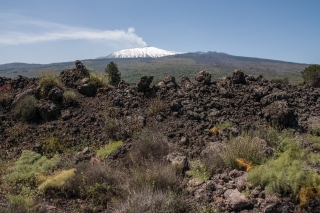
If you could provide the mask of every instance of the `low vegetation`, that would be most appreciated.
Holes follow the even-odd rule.
[[[1,86],[0,87],[0,107],[4,108],[4,107],[8,106],[11,102],[13,96],[12,92],[12,88],[10,84],[5,84]]]
[[[41,74],[40,73],[40,78],[39,82],[41,95],[43,96],[47,96],[50,90],[54,87],[63,88],[63,86],[59,79],[59,77],[55,75],[56,74],[52,71],[49,70],[45,72]]]
[[[282,78],[277,78],[271,79],[271,83],[275,83],[284,84],[286,85],[289,84],[289,79],[287,76]]]
[[[108,83],[108,79],[105,75],[100,73],[96,74],[94,73],[90,73],[90,82],[95,85],[96,85],[97,88],[103,88],[107,87]]]
[[[314,170],[315,166],[320,164],[320,155],[316,153],[308,153],[308,150],[301,147],[301,143],[292,137],[285,137],[287,138],[282,138],[279,151],[274,158],[269,159],[265,164],[258,166],[250,171],[248,175],[248,180],[255,186],[259,185],[265,188],[267,194],[275,193],[288,194],[292,193],[300,201],[300,205],[306,205],[310,199],[318,193],[319,195],[320,179],[319,174]]]
[[[68,181],[74,177],[76,169],[70,169],[68,170],[63,170],[58,172],[57,174],[48,176],[43,176],[40,174],[37,178],[39,182],[43,182],[38,186],[38,190],[42,192],[43,192],[49,189],[58,189],[64,186],[66,183]]]
[[[20,100],[19,101],[14,107],[14,113],[16,117],[16,118],[20,119],[24,121],[30,120],[35,116],[36,112],[36,108],[38,100],[32,95],[29,95]]]
[[[318,78],[320,77],[320,65],[316,64],[313,64],[309,66],[304,69],[301,73],[303,78],[306,83],[308,83],[314,81]]]
[[[76,95],[73,91],[67,90],[69,91],[64,91],[63,96],[62,94],[63,103],[67,105],[70,105],[76,101]]]
[[[109,141],[109,145],[108,143],[105,147],[100,148],[102,149],[97,150],[97,157],[101,157],[104,158],[106,157],[120,148],[123,144],[123,142],[121,141]]]
[[[222,151],[221,156],[224,163],[227,167],[238,168],[239,164],[237,161],[242,161],[239,159],[243,159],[246,161],[250,161],[253,165],[261,164],[265,158],[265,155],[263,150],[263,146],[265,146],[261,143],[261,139],[257,137],[252,138],[251,136],[244,134],[241,136],[233,139],[229,142],[228,143]]]
[[[28,186],[32,186],[36,185],[37,181],[36,175],[40,173],[44,173],[50,169],[57,165],[57,156],[53,158],[49,159],[46,157],[34,152],[26,150],[24,150],[21,155],[21,156],[11,169],[8,170],[8,174],[4,176],[4,180],[9,183],[13,184],[22,183],[26,184]]]

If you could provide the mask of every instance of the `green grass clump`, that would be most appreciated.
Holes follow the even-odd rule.
[[[21,192],[17,195],[10,194],[6,195],[6,199],[7,197],[11,202],[12,205],[20,206],[28,208],[32,207],[34,204],[34,198],[32,190],[29,189],[31,188],[26,187],[22,187]]]
[[[17,162],[15,163],[13,167],[8,170],[8,174],[4,176],[5,180],[6,180],[11,183],[15,184],[16,183],[24,183],[32,185],[34,185],[36,181],[36,173],[43,173],[56,166],[57,162],[57,156],[50,159],[46,159],[48,158],[37,153],[27,150],[23,150],[21,155]]]
[[[233,125],[229,122],[225,122],[219,125],[216,125],[209,130],[209,132],[211,135],[218,136],[221,134],[221,130],[225,128],[231,127]]]
[[[32,95],[30,95],[25,97],[16,104],[13,110],[16,117],[21,119],[22,120],[26,121],[31,119],[35,116],[36,110],[36,106],[38,102],[38,100]]]
[[[312,147],[317,150],[320,150],[320,137],[315,135],[307,135],[306,140],[307,138],[307,141],[311,143]]]
[[[313,131],[313,135],[318,136],[320,136],[320,125]]]
[[[104,88],[108,86],[108,79],[105,75],[101,74],[98,74],[90,73],[90,82],[96,86],[96,87],[100,88]]]
[[[231,122],[227,122],[229,121],[225,122],[221,123],[223,124],[217,125],[217,127],[218,129],[231,127],[232,126]]]
[[[39,83],[40,87],[40,91],[42,96],[47,96],[50,90],[54,87],[62,88],[63,86],[59,79],[54,73],[55,72],[49,71],[47,71],[41,75]]]
[[[245,159],[246,161],[250,161],[254,165],[262,163],[265,158],[265,155],[263,149],[263,144],[261,144],[261,139],[257,137],[253,137],[246,134],[242,134],[242,136],[232,139],[221,152],[221,157],[226,167],[239,168],[239,164],[237,163],[237,159]]]
[[[274,158],[269,160],[263,165],[257,167],[250,171],[247,178],[254,186],[260,185],[265,188],[267,194],[276,193],[288,194],[291,193],[302,202],[308,200],[305,196],[311,195],[313,193],[305,193],[306,189],[313,191],[317,190],[320,184],[320,179],[318,173],[312,170],[312,165],[316,165],[319,163],[320,155],[313,153],[308,153],[307,150],[302,148],[299,142],[292,138],[287,137],[282,140],[282,147],[283,151],[278,153]]]
[[[69,105],[76,100],[76,95],[73,91],[67,90],[69,91],[65,91],[62,96],[63,100],[64,103],[68,105]]]
[[[109,144],[102,148],[98,150],[97,151],[97,155],[95,156],[100,157],[106,157],[120,148],[123,144],[123,142],[121,141],[110,141]]]
[[[198,178],[204,181],[208,181],[211,176],[211,173],[205,165],[202,165],[198,162],[191,162],[191,170],[189,171],[187,171],[187,175],[188,175],[194,178]]]
[[[46,177],[44,182],[43,182],[38,186],[38,190],[43,191],[47,190],[48,189],[54,189],[62,187],[66,182],[67,181],[71,179],[75,176],[75,173],[76,169],[71,169],[67,170],[63,170],[56,174],[55,175]]]

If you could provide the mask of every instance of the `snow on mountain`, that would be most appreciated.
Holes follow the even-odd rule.
[[[100,57],[103,58],[151,58],[149,57],[154,58],[167,56],[171,55],[182,54],[184,53],[179,52],[169,51],[165,50],[150,46],[148,46],[141,48],[137,48],[127,49],[116,52],[113,53],[105,57]]]

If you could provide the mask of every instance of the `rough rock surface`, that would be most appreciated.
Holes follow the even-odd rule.
[[[199,72],[195,77],[195,81],[202,84],[210,84],[211,80],[211,74],[207,71],[203,70]]]
[[[143,76],[137,84],[138,91],[144,91],[150,89],[150,85],[153,79],[153,76]]]
[[[60,76],[61,80],[65,86],[69,87],[73,87],[73,88],[77,86],[77,81],[78,83],[79,79],[88,78],[89,76],[89,72],[86,68],[82,63],[82,62],[77,60],[75,63],[76,67],[72,69],[66,69],[61,72]]]
[[[83,78],[79,86],[78,85],[78,89],[79,93],[80,93],[86,96],[91,97],[95,96],[97,91],[97,87],[93,84],[91,83],[89,78]]]
[[[197,74],[195,82],[191,82],[188,78],[183,77],[179,86],[173,76],[167,76],[160,85],[150,87],[153,77],[144,76],[137,85],[131,85],[123,81],[116,87],[110,86],[106,88],[96,90],[90,98],[79,87],[90,84],[88,71],[82,63],[77,60],[75,68],[62,71],[60,77],[64,86],[63,90],[71,90],[75,93],[77,104],[67,105],[63,103],[57,90],[47,97],[38,97],[37,115],[34,120],[27,123],[18,122],[14,117],[12,108],[0,108],[0,159],[10,161],[20,155],[23,149],[37,150],[41,153],[42,147],[37,145],[45,131],[63,138],[64,146],[69,148],[84,141],[96,142],[99,146],[107,143],[113,133],[109,123],[116,124],[122,135],[127,135],[127,128],[138,130],[142,128],[147,128],[164,136],[175,153],[164,157],[171,162],[176,162],[186,167],[185,159],[199,158],[217,152],[222,149],[224,145],[223,140],[231,135],[238,137],[242,130],[263,128],[273,123],[279,124],[284,128],[290,128],[297,133],[310,132],[317,128],[320,116],[320,88],[275,84],[270,82],[261,76],[249,76],[238,71],[224,78],[211,80],[210,74],[204,71]],[[264,190],[259,187],[254,188],[245,180],[245,171],[227,170],[211,177],[205,181],[191,178],[186,181],[185,186],[188,190],[189,204],[195,206],[209,204],[219,208],[223,212],[294,212],[297,205],[293,198],[277,195],[267,196]],[[39,79],[19,76],[13,79],[0,77],[0,86],[7,85],[12,85],[12,98],[17,100],[25,94],[36,92],[39,85]],[[78,162],[89,159],[93,155],[90,146],[86,144],[83,150],[70,157],[72,161]],[[134,142],[126,139],[124,147],[117,154],[111,157],[115,159],[124,155]],[[218,134],[210,134],[209,129],[229,121],[230,126],[221,129]],[[319,202],[311,201],[309,212],[319,212]],[[275,152],[265,145],[264,150],[268,156]],[[150,108],[155,109],[150,114]],[[266,144],[265,140],[260,143]]]

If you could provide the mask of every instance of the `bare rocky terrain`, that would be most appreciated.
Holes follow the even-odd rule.
[[[75,68],[63,70],[58,77],[61,85],[49,88],[49,92],[44,95],[39,82],[40,78],[29,78],[21,76],[14,78],[0,77],[0,89],[10,84],[10,89],[1,90],[10,94],[9,98],[2,102],[0,110],[0,159],[2,164],[15,162],[24,150],[31,150],[40,154],[52,157],[55,152],[60,154],[60,162],[67,163],[70,168],[88,162],[107,162],[113,167],[130,165],[130,157],[136,150],[139,133],[145,130],[159,134],[164,138],[166,146],[159,155],[159,160],[181,166],[182,170],[175,184],[174,193],[181,196],[185,206],[184,210],[174,210],[165,212],[320,212],[319,197],[313,197],[307,205],[301,206],[294,195],[289,193],[266,195],[264,187],[254,186],[246,179],[248,172],[238,167],[222,167],[220,171],[210,173],[209,178],[203,179],[190,175],[187,170],[192,170],[193,162],[212,156],[231,140],[241,136],[243,132],[263,131],[274,125],[280,130],[290,130],[311,153],[319,151],[305,142],[304,135],[316,131],[320,124],[320,88],[295,86],[271,83],[262,76],[247,75],[240,70],[235,70],[232,75],[214,80],[208,72],[200,71],[192,81],[186,77],[179,79],[181,83],[177,84],[174,76],[168,75],[156,85],[152,85],[153,76],[143,76],[137,84],[131,84],[121,81],[118,86],[110,86],[99,87],[91,82],[88,70],[80,61],[76,61]],[[43,212],[135,212],[114,207],[111,201],[96,208],[88,208],[93,204],[86,199],[75,196],[63,196],[58,193],[48,193],[37,198],[42,205]],[[17,108],[25,96],[34,96],[37,101],[34,113],[24,121],[17,117]],[[111,140],[123,140],[123,145],[104,160],[96,159],[96,150]],[[266,157],[273,155],[277,151],[267,139],[261,136],[260,140]],[[7,208],[11,204],[6,195],[7,191],[3,188],[0,193],[0,208]],[[64,101],[62,96],[65,91],[72,91],[76,97],[68,103]],[[51,146],[45,142],[50,137],[59,138],[58,142]],[[125,194],[119,200],[124,200],[130,195]],[[212,130],[217,126],[217,131]]]

